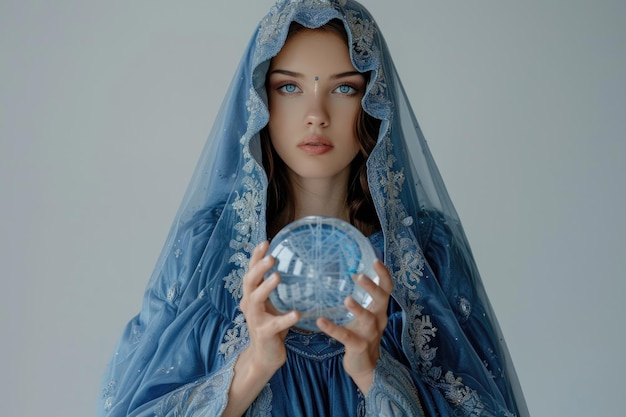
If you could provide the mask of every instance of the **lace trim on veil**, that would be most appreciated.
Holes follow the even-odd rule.
[[[450,404],[460,409],[467,415],[487,415],[485,408],[476,392],[465,385],[459,376],[434,364],[438,349],[432,345],[437,336],[437,328],[419,303],[420,295],[417,286],[424,275],[425,261],[417,240],[410,229],[414,219],[405,211],[401,198],[405,177],[403,169],[393,169],[397,165],[389,129],[382,136],[368,163],[371,178],[378,182],[371,193],[379,210],[386,241],[386,259],[390,260],[388,267],[395,278],[394,296],[402,306],[406,315],[403,345],[415,369],[420,371],[422,379],[441,390]],[[347,24],[351,46],[351,54],[354,65],[359,71],[373,71],[374,75],[363,100],[363,107],[376,118],[390,121],[392,113],[392,102],[388,95],[388,86],[380,61],[378,46],[375,42],[378,27],[358,10],[345,10],[347,1],[299,0],[279,0],[260,25],[256,40],[255,69],[276,54],[283,44],[291,21],[296,20],[308,27],[320,26],[332,18],[340,18]],[[231,206],[239,219],[235,226],[236,237],[230,241],[230,247],[237,252],[229,259],[233,270],[224,278],[225,286],[237,301],[242,297],[242,278],[247,269],[253,248],[253,231],[258,229],[263,211],[264,195],[261,178],[265,178],[263,169],[250,152],[250,141],[258,133],[267,117],[267,108],[255,89],[250,87],[248,105],[249,116],[247,131],[241,139],[245,157],[243,191],[237,195]],[[219,349],[227,361],[239,354],[248,343],[248,331],[243,315],[239,310]],[[270,414],[272,392],[268,384],[253,405],[263,410],[260,415]]]

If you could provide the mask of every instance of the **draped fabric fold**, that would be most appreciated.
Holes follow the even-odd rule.
[[[216,416],[225,408],[235,360],[249,342],[245,320],[238,306],[242,293],[241,285],[253,248],[266,239],[266,194],[268,181],[261,159],[260,132],[269,119],[265,81],[270,59],[281,50],[292,22],[314,29],[336,18],[343,23],[348,34],[351,59],[356,70],[370,75],[362,106],[367,113],[382,121],[376,146],[367,161],[368,181],[383,233],[370,237],[378,248],[394,281],[389,323],[383,339],[373,387],[365,399],[341,367],[342,346],[322,334],[309,336],[289,331],[287,363],[280,369],[249,409],[247,416],[432,415],[528,416],[515,372],[460,222],[415,117],[384,40],[368,10],[352,0],[278,0],[258,26],[234,76],[146,290],[140,313],[130,321],[107,368],[97,406],[98,416]]]

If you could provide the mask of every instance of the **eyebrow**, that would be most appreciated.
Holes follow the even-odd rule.
[[[277,69],[270,72],[270,76],[274,74],[281,74],[296,78],[304,78],[304,74],[297,72],[286,70],[281,69]],[[363,74],[357,71],[347,71],[341,73],[335,74],[330,77],[331,80],[339,79],[357,75],[363,76]]]

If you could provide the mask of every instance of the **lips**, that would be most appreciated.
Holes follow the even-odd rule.
[[[311,136],[302,141],[298,146],[302,150],[309,155],[320,155],[328,152],[333,149],[332,143],[327,139],[321,136]]]

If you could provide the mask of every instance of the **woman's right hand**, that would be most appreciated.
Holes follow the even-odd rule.
[[[269,294],[276,288],[280,281],[279,273],[274,273],[265,281],[264,276],[272,267],[276,260],[267,254],[269,243],[265,241],[256,247],[251,257],[249,269],[243,279],[243,295],[240,307],[246,319],[250,341],[246,354],[255,366],[259,366],[262,371],[270,373],[270,376],[286,362],[286,350],[284,341],[289,328],[296,324],[299,319],[299,314],[295,311],[280,315],[269,302]]]
[[[269,300],[269,295],[278,285],[280,278],[277,273],[265,281],[263,276],[270,270],[274,263],[274,258],[265,255],[269,246],[268,242],[263,242],[256,247],[252,255],[248,272],[243,277],[243,296],[240,303],[240,307],[246,320],[249,336],[249,346],[238,356],[234,369],[234,375],[229,391],[227,405],[221,417],[242,416],[274,374],[286,362],[286,349],[284,341],[289,328],[297,323],[300,315],[294,311],[281,315],[272,306]]]

